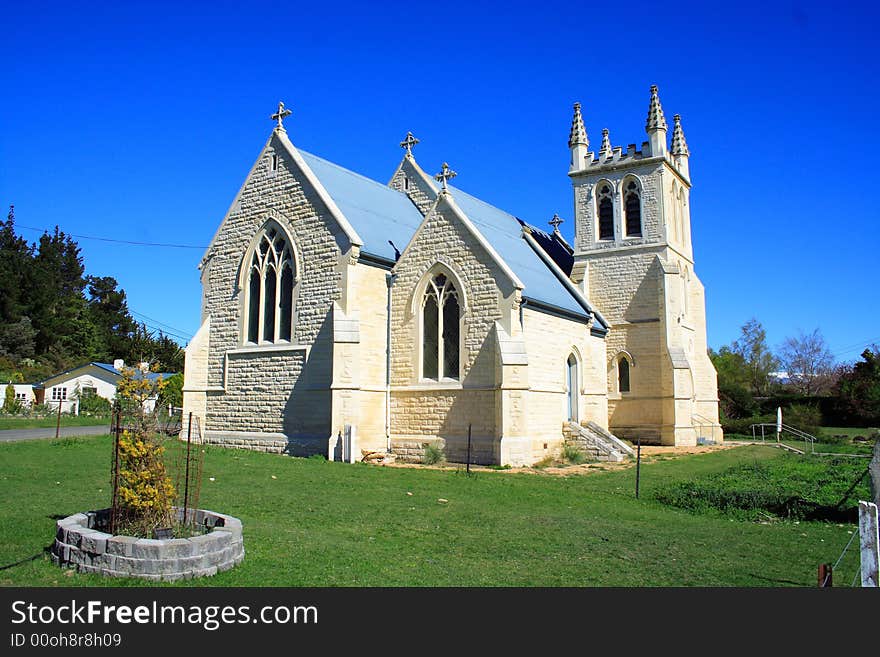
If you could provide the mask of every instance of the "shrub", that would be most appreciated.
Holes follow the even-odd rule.
[[[118,438],[117,495],[114,507],[115,526],[110,529],[115,533],[123,532],[134,536],[151,537],[153,529],[173,526],[172,506],[174,498],[174,488],[167,474],[163,458],[164,450],[156,432],[155,417],[144,410],[144,402],[162,390],[161,378],[156,382],[130,368],[124,368],[117,387],[117,401],[125,415],[126,429]]]
[[[424,456],[423,454],[422,463],[428,465],[440,464],[446,460],[445,454],[443,446],[437,443],[429,443],[425,445]]]
[[[561,456],[564,461],[575,465],[583,463],[588,460],[583,451],[576,445],[571,443],[567,443],[563,445]]]
[[[78,399],[79,411],[80,414],[90,416],[110,416],[112,405],[109,400],[96,394],[81,394]]]
[[[817,405],[806,404],[793,404],[787,409],[783,411],[783,422],[787,425],[791,426],[817,437],[821,436],[821,414]]]

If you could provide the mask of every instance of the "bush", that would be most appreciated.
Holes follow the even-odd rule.
[[[783,411],[783,420],[784,424],[788,425],[817,437],[821,436],[821,414],[817,406],[806,404],[793,404],[787,409]]]
[[[82,394],[79,398],[78,402],[80,414],[90,416],[110,416],[112,404],[109,400],[96,394]]]
[[[561,456],[564,461],[574,465],[578,465],[587,461],[587,458],[583,451],[576,445],[571,443],[567,443],[563,445]]]
[[[442,445],[437,443],[426,443],[424,454],[422,460],[422,464],[431,465],[442,463],[446,460],[444,449]]]
[[[770,423],[776,423],[776,416],[763,415],[737,419],[725,418],[720,421],[725,434],[738,434],[752,436],[751,424]]]

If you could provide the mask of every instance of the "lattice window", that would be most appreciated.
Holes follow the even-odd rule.
[[[422,306],[422,379],[458,379],[460,375],[460,323],[461,313],[457,289],[444,274],[438,274],[429,281],[424,294]]]
[[[635,180],[630,180],[625,184],[624,193],[625,227],[627,237],[642,236],[641,207],[641,200],[639,187]]]
[[[599,223],[599,240],[614,240],[614,229],[613,196],[610,184],[602,184],[599,189],[597,202]]]
[[[257,235],[249,267],[246,306],[246,341],[252,343],[275,343],[281,341],[291,341],[293,321],[292,317],[295,280],[294,262],[290,244],[282,231],[275,225],[269,224]]]

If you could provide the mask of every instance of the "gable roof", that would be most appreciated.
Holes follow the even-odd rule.
[[[406,195],[387,186],[302,150],[296,149],[350,223],[354,226],[363,241],[362,252],[379,257],[393,263],[397,255],[389,240],[402,252],[423,220],[423,216]]]
[[[122,372],[116,369],[112,364],[96,362],[90,362],[69,369],[57,374],[47,377],[44,381],[40,382],[41,385],[47,382],[73,373],[90,367],[94,367],[104,371],[115,377],[120,377]],[[144,375],[140,370],[136,370],[135,375],[135,379],[140,379],[144,377],[148,380],[154,381],[160,377],[166,379],[176,374],[174,373],[162,373],[148,372]]]
[[[399,255],[389,241],[402,253],[425,218],[406,194],[310,153],[296,149],[320,183],[364,241],[360,251],[393,265]],[[564,273],[554,271],[523,237],[523,226],[529,226],[514,216],[459,189],[448,186],[452,199],[523,286],[523,298],[586,321],[594,311],[579,292],[559,279]]]

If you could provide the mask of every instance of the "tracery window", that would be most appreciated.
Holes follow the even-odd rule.
[[[442,274],[437,274],[430,279],[426,287],[422,303],[422,379],[458,379],[460,374],[459,350],[460,328],[460,306],[458,293],[451,280]]]
[[[294,280],[294,263],[290,244],[279,227],[269,224],[257,235],[249,266],[248,274],[246,308],[246,331],[247,341],[251,343],[273,343],[281,341],[291,341]]]
[[[641,211],[641,202],[639,186],[635,180],[630,179],[625,185],[624,192],[625,228],[627,237],[642,236]]]
[[[597,204],[599,223],[599,240],[614,240],[613,198],[611,186],[607,183],[600,184],[597,200]]]

